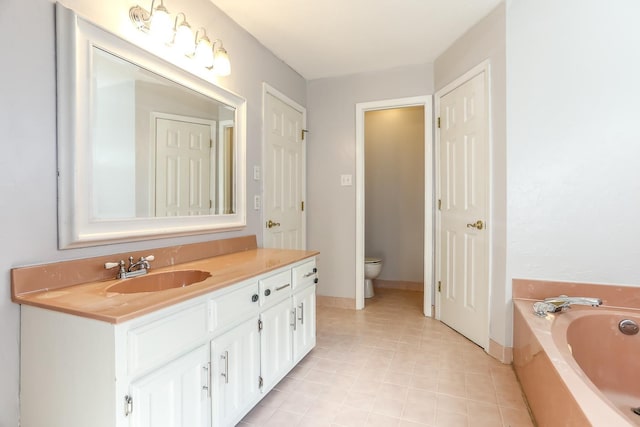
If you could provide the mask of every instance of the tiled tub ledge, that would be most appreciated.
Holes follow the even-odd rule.
[[[513,283],[514,309],[514,367],[538,426],[631,426],[640,425],[640,417],[633,414],[628,407],[640,405],[640,387],[624,379],[634,370],[632,360],[640,351],[640,335],[624,336],[617,331],[618,320],[628,318],[640,321],[640,307],[637,288],[631,287],[515,279]],[[536,316],[531,305],[536,301],[559,295],[594,297],[601,298],[604,304],[600,307],[574,306],[568,311],[543,317]]]

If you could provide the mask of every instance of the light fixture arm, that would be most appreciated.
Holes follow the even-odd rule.
[[[190,26],[186,19],[186,15],[182,12],[179,12],[176,16],[174,23],[174,29],[173,27],[174,32],[177,31],[178,27],[178,20],[181,15],[182,15],[182,23],[181,21],[180,25],[186,25],[187,27],[191,27]]]

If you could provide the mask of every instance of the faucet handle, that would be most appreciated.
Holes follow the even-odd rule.
[[[150,255],[142,258],[144,258],[144,260],[149,261],[154,261],[155,258],[154,255]]]
[[[124,261],[122,260],[118,262],[108,262],[104,264],[104,268],[106,269],[110,269],[124,265]]]

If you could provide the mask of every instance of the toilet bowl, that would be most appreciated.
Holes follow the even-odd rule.
[[[373,257],[365,257],[365,266],[364,271],[365,281],[364,294],[365,298],[370,298],[374,296],[373,284],[372,279],[374,279],[380,274],[382,266],[382,259]]]

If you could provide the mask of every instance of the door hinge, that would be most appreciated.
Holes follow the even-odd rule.
[[[213,203],[212,205],[212,200],[210,200],[209,203],[209,209],[212,209]]]
[[[302,129],[301,132],[301,140],[303,140],[304,142],[305,137],[305,133],[308,133],[309,131],[305,129]]]
[[[438,281],[438,289],[437,287],[438,292],[441,292],[441,281]]]
[[[441,210],[442,204],[442,203],[441,199],[438,199],[438,210]]]
[[[437,119],[437,128],[441,128],[441,119],[439,116]]]
[[[214,140],[210,139],[210,148],[213,148],[213,141]]]
[[[124,406],[124,411],[125,417],[130,415],[133,411],[133,400],[132,396],[128,395],[127,394],[124,398],[125,403]]]
[[[258,322],[258,329],[260,332],[263,328],[263,324],[262,320],[259,319]]]
[[[304,201],[301,201],[301,211],[304,211]]]
[[[259,388],[262,388],[263,386],[263,379],[260,375],[259,377]]]

